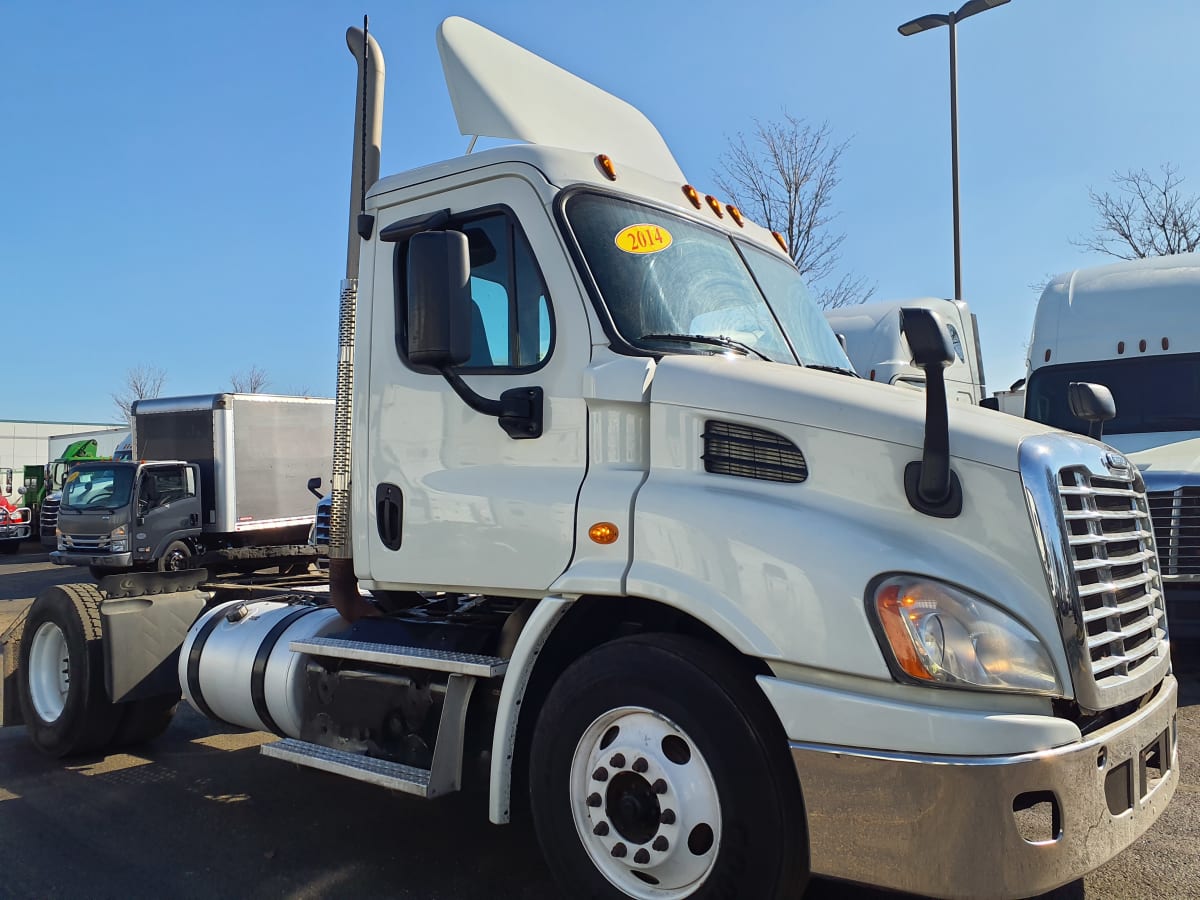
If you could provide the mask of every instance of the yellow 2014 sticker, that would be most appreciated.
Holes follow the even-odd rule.
[[[617,247],[623,251],[635,254],[646,254],[655,253],[665,249],[672,244],[672,236],[668,230],[659,225],[641,223],[628,226],[620,231],[614,239]]]

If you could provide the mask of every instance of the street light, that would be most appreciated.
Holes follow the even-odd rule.
[[[1010,0],[969,0],[956,11],[945,14],[928,14],[900,25],[898,31],[903,36],[910,36],[945,25],[949,30],[951,142],[952,172],[953,237],[955,281],[954,298],[962,300],[959,196],[957,105],[955,25],[961,20],[1004,4]]]

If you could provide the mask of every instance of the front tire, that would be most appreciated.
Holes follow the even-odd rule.
[[[102,749],[111,741],[123,712],[108,701],[104,683],[104,663],[99,606],[103,597],[93,585],[74,584],[48,587],[39,594],[29,610],[20,647],[18,687],[22,715],[33,743],[45,754],[59,757]]]
[[[162,555],[157,562],[157,570],[161,572],[173,572],[182,571],[192,568],[192,561],[193,555],[190,547],[182,541],[173,541],[165,549]]]
[[[643,900],[800,897],[808,878],[807,836],[801,795],[783,731],[764,697],[736,658],[699,640],[668,633],[619,639],[594,649],[571,665],[553,687],[539,715],[530,752],[530,793],[534,822],[545,857],[568,896],[600,900],[631,897]]]

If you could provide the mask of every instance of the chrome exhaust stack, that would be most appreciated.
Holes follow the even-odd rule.
[[[349,27],[346,36],[347,46],[358,62],[359,72],[354,132],[354,142],[346,269],[341,285],[330,518],[330,594],[333,605],[349,622],[372,612],[373,608],[360,597],[353,562],[350,491],[353,405],[355,322],[361,240],[370,236],[373,222],[364,212],[365,189],[379,178],[385,68],[383,55],[376,41],[368,34],[365,19],[363,28]]]

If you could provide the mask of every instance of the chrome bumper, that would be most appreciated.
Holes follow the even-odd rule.
[[[23,540],[28,539],[31,535],[31,527],[27,524],[11,525],[0,526],[0,540]]]
[[[51,562],[58,565],[91,566],[114,568],[127,568],[133,565],[133,556],[131,552],[119,553],[104,553],[100,554],[74,551],[60,551],[52,551],[49,555]]]
[[[941,898],[1018,898],[1038,894],[1077,879],[1108,861],[1136,840],[1163,812],[1178,783],[1176,724],[1177,681],[1168,674],[1149,705],[1074,744],[1046,751],[1002,757],[937,757],[791,743],[791,750],[805,798],[813,873]]]

